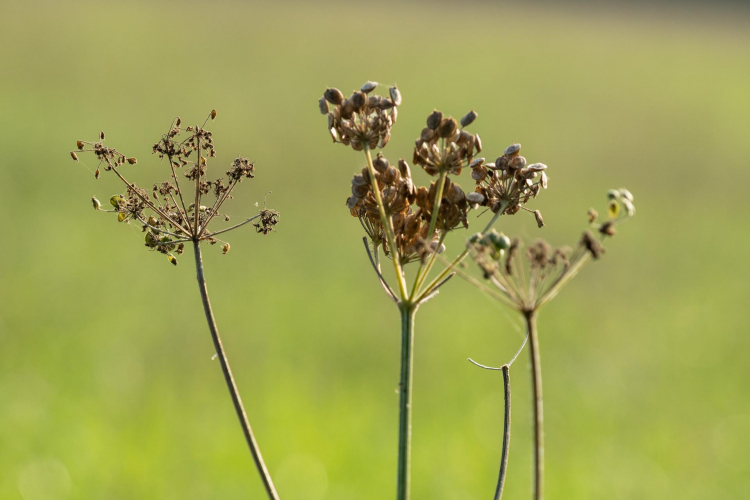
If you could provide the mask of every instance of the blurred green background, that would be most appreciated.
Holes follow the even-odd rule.
[[[268,204],[283,214],[277,233],[264,238],[248,228],[231,234],[232,252],[204,249],[209,288],[230,360],[268,465],[284,500],[392,499],[395,488],[399,317],[379,288],[363,251],[360,226],[344,207],[351,175],[364,165],[362,156],[331,142],[315,102],[328,84],[349,91],[369,79],[398,84],[405,98],[386,156],[406,157],[433,107],[458,117],[474,107],[487,156],[494,158],[512,141],[522,142],[527,159],[549,164],[550,186],[532,205],[543,212],[548,227],[537,229],[532,217],[502,218],[498,229],[529,239],[542,235],[555,245],[576,242],[590,205],[603,210],[607,188],[628,187],[635,195],[638,216],[610,242],[604,260],[588,266],[540,316],[545,393],[548,498],[744,499],[750,497],[750,432],[747,228],[750,139],[750,11],[739,4],[663,6],[581,3],[511,5],[459,2],[390,3],[72,2],[4,2],[0,8],[0,107],[3,111],[0,192],[3,205],[0,287],[0,499],[166,499],[265,498],[229,400],[204,320],[189,250],[174,269],[161,254],[146,252],[140,232],[90,208],[92,194],[103,200],[123,190],[110,172],[95,182],[93,157],[74,164],[67,155],[78,139],[93,139],[104,129],[108,143],[141,160],[127,172],[144,187],[167,176],[150,149],[177,114],[187,123],[200,122],[213,107],[219,111],[213,127],[218,153],[212,172],[221,172],[238,153],[256,161],[257,179],[241,183],[227,209],[237,221],[270,191]],[[417,322],[413,442],[413,495],[415,499],[486,500],[494,492],[502,430],[502,377],[469,365],[467,357],[498,366],[511,357],[522,335],[515,316],[457,278],[420,311]],[[531,484],[530,404],[526,354],[513,373],[514,421],[506,499],[528,498]],[[456,254],[465,232],[449,242],[448,254]]]

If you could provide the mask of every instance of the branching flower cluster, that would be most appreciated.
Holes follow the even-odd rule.
[[[372,150],[386,147],[403,98],[395,86],[389,88],[387,97],[376,95],[378,83],[369,81],[347,98],[337,88],[327,88],[319,102],[319,109],[328,119],[328,130],[334,142],[344,144],[364,153],[366,165],[351,181],[351,192],[346,204],[352,215],[358,218],[366,233],[365,246],[381,285],[400,310],[402,321],[402,355],[400,395],[398,481],[398,499],[405,500],[409,495],[409,474],[413,328],[415,315],[419,306],[439,293],[439,288],[455,274],[456,267],[468,254],[473,246],[467,245],[460,254],[432,279],[428,278],[438,255],[445,251],[445,237],[453,230],[469,228],[469,212],[473,209],[487,208],[494,215],[480,235],[482,240],[500,216],[515,214],[525,206],[548,183],[543,164],[526,165],[518,144],[511,145],[494,165],[477,156],[484,149],[479,135],[467,131],[479,115],[472,110],[458,120],[437,110],[429,114],[412,152],[412,161],[435,179],[425,186],[415,185],[408,162],[403,157],[394,165],[380,152],[373,158]],[[397,283],[397,292],[388,284],[381,272],[379,253],[380,248],[393,263]],[[456,179],[466,169],[470,169],[476,185],[472,192],[465,192]],[[419,262],[412,285],[407,285],[406,266]],[[540,222],[541,214],[534,212]]]
[[[258,214],[237,225],[216,231],[209,231],[209,224],[218,216],[226,222],[230,220],[229,216],[221,212],[223,204],[231,198],[234,187],[244,179],[253,179],[256,166],[246,158],[237,157],[226,172],[226,178],[207,179],[208,158],[217,156],[212,132],[205,128],[207,122],[217,117],[214,109],[201,125],[183,127],[179,117],[172,121],[168,131],[152,148],[154,154],[168,163],[170,170],[170,179],[154,184],[151,192],[128,181],[122,171],[126,166],[138,164],[136,158],[126,156],[115,149],[104,145],[105,134],[101,131],[98,141],[77,141],[77,150],[71,152],[71,157],[78,162],[78,153],[92,153],[98,161],[95,177],[99,178],[101,169],[114,172],[126,187],[124,194],[112,195],[109,200],[112,210],[102,210],[102,205],[96,198],[92,198],[93,207],[97,210],[116,213],[118,222],[136,222],[141,224],[146,247],[166,255],[172,264],[177,265],[177,259],[173,253],[180,254],[184,252],[184,243],[190,241],[206,241],[213,245],[220,242],[224,255],[231,249],[229,243],[218,238],[220,234],[230,231],[256,219],[261,221],[253,223],[258,233],[269,234],[279,221],[279,213],[264,207]],[[180,169],[183,176],[192,187],[191,192],[186,192],[178,179]],[[213,202],[205,205],[201,203],[207,195],[213,195]]]
[[[542,239],[535,240],[524,252],[521,240],[517,238],[512,239],[494,230],[485,235],[477,234],[471,238],[472,256],[482,271],[485,278],[491,282],[499,293],[498,298],[519,312],[526,313],[535,311],[552,299],[559,291],[581,268],[590,258],[597,259],[604,253],[603,239],[616,235],[615,227],[630,220],[635,214],[632,195],[625,189],[608,191],[609,205],[606,219],[600,221],[597,212],[590,208],[588,216],[591,229],[585,231],[574,249],[567,247],[555,248]]]

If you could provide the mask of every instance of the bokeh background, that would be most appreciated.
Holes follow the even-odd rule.
[[[543,313],[540,320],[545,391],[548,498],[744,499],[750,497],[750,432],[747,224],[750,138],[750,10],[740,3],[658,4],[559,2],[502,5],[489,2],[358,3],[190,1],[96,2],[4,2],[0,7],[0,62],[2,244],[0,257],[0,499],[168,499],[263,498],[263,492],[237,425],[203,317],[189,250],[174,269],[162,255],[145,251],[140,232],[90,208],[92,194],[105,201],[122,187],[108,172],[95,182],[91,156],[76,164],[67,156],[77,139],[93,139],[104,129],[110,144],[141,160],[126,171],[142,186],[166,176],[150,149],[175,115],[192,124],[218,109],[213,129],[219,154],[212,171],[219,172],[239,153],[256,161],[257,178],[241,184],[228,208],[235,220],[254,212],[268,190],[268,205],[283,213],[278,232],[265,238],[248,229],[231,233],[232,251],[204,250],[209,286],[224,341],[266,461],[285,500],[391,499],[395,488],[399,322],[397,312],[378,287],[362,248],[360,226],[344,207],[351,175],[363,166],[362,156],[331,142],[315,102],[328,84],[349,92],[369,79],[398,84],[405,98],[386,156],[407,158],[426,117],[435,107],[459,117],[474,107],[480,116],[473,126],[493,159],[512,141],[522,142],[527,159],[549,164],[550,188],[535,201],[548,225],[539,231],[531,217],[504,218],[498,229],[530,240],[541,235],[554,244],[575,243],[590,205],[603,210],[607,188],[628,187],[635,195],[638,216],[610,242],[604,259],[589,266]],[[485,500],[494,492],[502,430],[502,377],[469,365],[467,357],[498,366],[511,356],[523,335],[516,317],[457,278],[420,311],[417,324],[413,445],[413,492],[416,499]],[[531,458],[528,365],[525,354],[514,371],[514,424],[506,498],[529,497]],[[449,241],[449,254],[456,253],[466,233]]]

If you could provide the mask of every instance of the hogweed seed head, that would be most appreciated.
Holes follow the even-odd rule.
[[[368,80],[358,91],[354,91],[349,98],[345,98],[342,92],[335,88],[327,88],[319,102],[320,113],[327,115],[329,132],[334,142],[350,146],[357,151],[361,151],[366,147],[370,149],[382,148],[386,146],[390,139],[390,131],[397,118],[397,108],[401,103],[402,99],[400,93],[396,87],[390,87],[388,97],[372,94],[379,84]]]
[[[208,159],[216,156],[213,135],[205,126],[209,119],[214,120],[217,115],[216,110],[212,110],[203,124],[182,128],[179,116],[174,120],[167,131],[153,147],[153,153],[168,163],[170,175],[169,180],[154,184],[151,192],[128,181],[119,169],[126,165],[137,165],[136,157],[127,157],[115,149],[104,144],[105,134],[101,131],[98,142],[76,141],[78,152],[93,154],[99,162],[95,176],[99,177],[100,165],[107,171],[112,171],[126,186],[124,194],[113,195],[109,201],[114,210],[102,211],[116,213],[117,221],[125,223],[138,222],[145,233],[145,246],[166,255],[173,265],[177,265],[177,260],[170,252],[182,253],[185,241],[207,241],[213,244],[217,242],[215,235],[235,229],[256,219],[260,219],[260,223],[255,223],[256,231],[267,235],[279,221],[279,212],[264,208],[258,215],[232,227],[212,232],[208,228],[215,216],[220,215],[227,222],[230,216],[220,213],[221,206],[229,199],[235,186],[244,179],[254,177],[255,165],[246,158],[237,157],[226,172],[227,179],[207,180]],[[188,179],[188,192],[183,191],[185,184],[180,185],[178,173],[179,169],[184,169],[183,176]],[[211,193],[214,198],[212,203],[203,205],[199,202]],[[92,204],[95,210],[101,211],[101,204],[96,198],[92,198]],[[229,252],[229,243],[222,242],[223,253]],[[70,152],[73,159],[78,160],[76,152]]]
[[[492,212],[497,213],[502,209],[502,214],[514,214],[523,209],[534,213],[537,222],[540,228],[545,224],[539,211],[531,211],[525,207],[527,202],[538,195],[540,191],[548,187],[548,178],[546,173],[547,165],[540,163],[528,165],[525,158],[520,155],[521,144],[511,144],[500,158],[499,156],[494,163],[484,163],[483,159],[471,163],[472,177],[476,182],[476,192],[482,194],[485,198],[481,205],[489,208]]]
[[[631,218],[627,209],[613,215],[601,222],[597,222],[598,214],[591,208],[588,213],[588,222],[598,231],[598,236],[590,230],[585,230],[575,249],[564,248],[554,248],[543,240],[537,240],[520,256],[519,251],[523,244],[517,239],[503,243],[503,251],[496,245],[497,237],[494,232],[490,232],[483,238],[479,236],[472,237],[469,241],[472,256],[484,274],[498,290],[505,303],[524,313],[535,311],[555,296],[568,280],[575,276],[589,258],[598,259],[604,254],[603,239],[615,234],[614,227],[625,222]],[[624,203],[624,199],[632,204],[632,195],[626,190],[611,190],[607,195],[609,202]]]

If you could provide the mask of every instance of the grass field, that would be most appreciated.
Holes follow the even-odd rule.
[[[328,84],[349,91],[369,79],[398,84],[405,98],[385,156],[407,158],[428,114],[436,107],[457,117],[474,107],[480,116],[472,127],[493,159],[512,141],[522,142],[527,159],[549,164],[550,188],[535,201],[548,226],[539,231],[531,217],[510,217],[497,228],[530,239],[542,235],[554,244],[575,243],[590,205],[603,210],[607,188],[628,187],[635,195],[638,216],[609,243],[606,258],[589,266],[540,316],[545,391],[548,499],[744,499],[750,495],[750,432],[747,226],[750,143],[750,11],[738,7],[662,9],[567,6],[496,7],[489,3],[334,3],[148,2],[22,2],[0,5],[0,99],[3,160],[0,169],[3,241],[0,258],[0,499],[170,499],[263,498],[262,489],[235,420],[202,314],[189,251],[175,269],[161,255],[144,251],[141,233],[91,209],[90,196],[105,200],[122,189],[110,172],[94,181],[92,157],[76,164],[67,157],[77,139],[93,139],[104,129],[109,143],[140,159],[129,171],[142,186],[165,177],[151,149],[175,115],[192,124],[216,107],[217,173],[239,153],[256,161],[257,179],[243,183],[227,210],[238,219],[264,200],[283,215],[277,233],[264,238],[250,229],[231,234],[232,251],[224,257],[216,247],[204,250],[209,286],[229,357],[267,463],[284,500],[379,500],[393,497],[396,459],[399,317],[379,288],[362,249],[361,228],[344,207],[352,174],[364,166],[361,156],[331,142],[315,102]],[[420,311],[417,325],[413,441],[413,495],[415,499],[480,500],[494,491],[502,430],[501,376],[472,367],[465,358],[499,365],[513,354],[522,334],[515,316],[457,279]],[[514,426],[505,499],[528,498],[531,484],[530,404],[525,355],[514,374]],[[464,233],[449,241],[448,254],[458,253]]]

